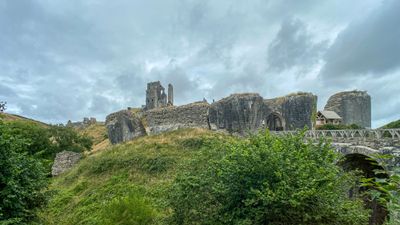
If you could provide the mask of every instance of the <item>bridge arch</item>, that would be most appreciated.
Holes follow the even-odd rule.
[[[357,170],[361,172],[361,176],[367,178],[388,178],[388,175],[384,173],[376,175],[375,170],[381,170],[385,171],[385,168],[379,164],[378,160],[365,154],[354,152],[343,155],[342,159],[339,163],[345,171],[353,171]],[[383,205],[376,200],[371,201],[370,197],[362,194],[369,190],[369,187],[362,187],[358,182],[349,192],[349,197],[354,198],[359,197],[363,199],[365,207],[366,207],[372,210],[370,218],[369,224],[383,224],[388,215],[385,205]]]
[[[283,131],[285,128],[285,122],[283,118],[280,114],[276,112],[273,112],[269,114],[266,119],[266,127],[271,131]]]

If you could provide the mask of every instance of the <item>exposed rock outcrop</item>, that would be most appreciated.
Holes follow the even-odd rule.
[[[82,156],[80,153],[73,152],[69,151],[63,151],[58,153],[57,152],[52,168],[52,176],[57,176],[65,172],[70,169],[77,163],[78,163]]]
[[[149,134],[156,134],[167,131],[176,130],[182,128],[202,128],[209,129],[208,118],[208,110],[210,106],[207,102],[198,102],[176,107],[172,106],[145,111],[145,118],[146,128]]]
[[[139,111],[134,113],[132,110],[124,110],[111,114],[106,117],[106,125],[110,142],[113,144],[119,143],[131,140],[138,137],[145,136],[146,132],[145,128],[142,122],[143,117],[142,112]]]
[[[347,91],[345,92],[341,92],[337,93],[330,97],[326,105],[324,110],[335,111],[338,115],[342,117],[342,123],[348,125],[352,124],[356,124],[362,127],[371,128],[371,99],[367,92],[363,91]]]

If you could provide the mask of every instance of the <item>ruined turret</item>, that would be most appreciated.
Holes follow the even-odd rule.
[[[168,87],[168,100],[167,104],[171,106],[173,105],[173,88],[172,84],[169,84]]]
[[[330,97],[326,105],[324,110],[336,112],[342,119],[342,123],[348,125],[352,124],[356,124],[362,127],[369,128],[371,127],[371,98],[366,91],[360,91],[354,90],[356,91],[350,91],[340,92],[335,94]]]
[[[145,109],[148,110],[156,108],[165,107],[167,104],[167,97],[165,93],[165,88],[161,85],[160,81],[155,81],[157,82],[152,82],[147,84],[146,97],[146,104]]]

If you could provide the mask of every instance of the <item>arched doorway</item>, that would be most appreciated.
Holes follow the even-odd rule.
[[[388,178],[388,175],[384,173],[376,175],[375,170],[384,170],[384,167],[380,166],[378,162],[370,157],[362,154],[355,153],[345,155],[343,159],[340,164],[345,171],[352,171],[357,170],[361,172],[363,177],[368,178]],[[349,198],[356,198],[358,197],[363,199],[366,208],[371,209],[371,214],[369,224],[372,225],[378,225],[383,224],[388,214],[385,206],[380,203],[376,200],[372,200],[369,196],[362,194],[369,190],[369,187],[363,187],[359,185],[361,184],[356,184],[349,192]]]
[[[266,124],[268,129],[272,131],[280,131],[284,130],[284,123],[283,119],[279,114],[275,113],[271,113],[267,118],[267,120]]]

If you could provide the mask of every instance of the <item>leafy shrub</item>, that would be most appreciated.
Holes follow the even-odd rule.
[[[81,135],[77,133],[74,129],[70,127],[60,126],[52,126],[49,130],[51,139],[53,144],[54,152],[56,153],[62,151],[66,151],[81,152],[91,150],[91,148],[93,144],[93,142],[91,138],[85,135]]]
[[[175,180],[170,191],[169,201],[173,212],[171,223],[178,224],[337,224],[366,224],[368,220],[368,211],[364,209],[360,200],[352,200],[347,197],[347,193],[354,181],[336,165],[337,157],[328,144],[322,141],[318,144],[304,143],[303,135],[279,137],[272,136],[267,133],[254,136],[247,140],[242,140],[224,147],[218,146],[204,155],[192,161],[188,171],[180,173]]]
[[[67,128],[55,126],[50,128],[36,123],[24,121],[12,121],[4,122],[0,120],[0,219],[1,223],[17,223],[21,224],[33,217],[32,211],[45,202],[44,194],[40,191],[47,185],[47,180],[46,176],[50,173],[52,164],[56,153],[65,150],[78,152],[91,149],[91,140],[85,136],[77,134],[74,130]]]
[[[364,128],[356,124],[352,124],[348,125],[340,124],[336,125],[332,124],[323,124],[325,125],[317,126],[316,129],[319,130],[338,130],[355,129],[364,129]]]
[[[391,156],[387,156],[377,155],[376,158],[382,159],[381,164],[383,164],[386,168],[390,168],[390,170],[375,170],[375,178],[366,178],[362,179],[362,185],[369,188],[368,193],[373,200],[378,200],[382,205],[386,207],[389,215],[386,219],[385,225],[395,225],[400,224],[400,168],[395,166],[396,167],[388,167],[386,160],[392,158]]]
[[[45,169],[41,161],[29,154],[32,140],[14,132],[13,128],[0,121],[0,208],[0,223],[8,224],[17,223],[22,224],[33,217],[33,212],[34,208],[41,205],[44,201],[44,197],[41,189],[46,186]]]

